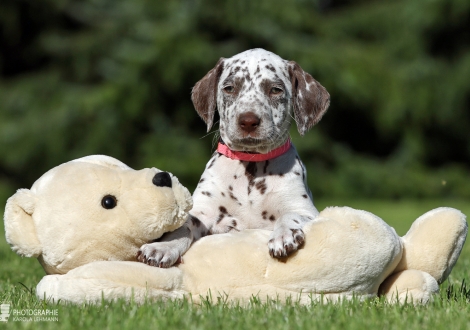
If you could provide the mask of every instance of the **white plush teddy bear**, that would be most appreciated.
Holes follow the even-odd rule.
[[[133,170],[115,159],[104,156],[90,156],[60,165],[43,175],[30,190],[21,189],[7,201],[4,219],[7,239],[14,251],[23,256],[37,257],[48,274],[37,285],[37,297],[79,303],[122,298],[139,302],[163,298],[180,298],[190,295],[195,302],[208,295],[222,295],[230,300],[246,301],[255,295],[262,300],[291,297],[303,303],[316,299],[334,300],[355,296],[360,298],[373,297],[383,293],[390,301],[428,302],[439,289],[438,284],[446,279],[458,258],[467,234],[467,223],[461,211],[449,208],[435,209],[418,218],[404,237],[399,237],[393,228],[371,213],[346,207],[330,207],[321,212],[316,220],[304,227],[306,239],[304,246],[288,258],[281,260],[271,258],[266,247],[270,232],[263,230],[251,230],[208,236],[194,243],[178,266],[166,269],[157,268],[133,261],[140,246],[182,225],[191,206],[191,196],[175,177],[155,169]]]

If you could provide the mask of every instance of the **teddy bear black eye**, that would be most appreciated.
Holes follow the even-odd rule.
[[[117,204],[117,200],[115,196],[109,195],[107,195],[103,197],[101,203],[102,207],[106,209],[113,209]]]

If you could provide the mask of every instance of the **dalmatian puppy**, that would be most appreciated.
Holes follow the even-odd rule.
[[[194,206],[185,224],[174,232],[166,234],[155,242],[143,245],[136,256],[139,261],[155,266],[167,268],[178,262],[193,242],[204,236],[254,228],[273,230],[267,248],[272,257],[281,259],[287,257],[301,247],[304,242],[303,226],[317,216],[318,212],[313,203],[311,193],[307,185],[305,168],[289,138],[289,128],[292,116],[297,124],[298,131],[302,135],[320,120],[329,106],[329,93],[295,62],[285,60],[274,54],[262,49],[252,49],[227,59],[223,58],[192,89],[192,100],[196,110],[205,122],[209,131],[212,127],[216,108],[219,112],[220,122],[219,126],[220,138],[217,150],[209,161],[193,195]]]

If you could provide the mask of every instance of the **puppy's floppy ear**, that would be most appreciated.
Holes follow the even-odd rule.
[[[224,58],[220,58],[215,67],[208,72],[193,88],[191,98],[195,108],[200,117],[204,120],[207,125],[208,133],[212,126],[216,107],[217,89],[218,82],[224,66]]]
[[[33,221],[32,215],[36,204],[36,197],[29,189],[19,189],[14,195],[7,200],[4,217],[5,231],[6,240],[10,244],[13,251],[22,256],[31,257],[38,257],[42,252],[41,244],[37,236],[36,227]]]
[[[313,126],[318,123],[328,108],[330,103],[330,96],[326,89],[309,74],[302,69],[296,62],[291,61],[288,63],[289,67],[289,73],[292,85],[293,107],[294,116],[299,133],[303,135]]]

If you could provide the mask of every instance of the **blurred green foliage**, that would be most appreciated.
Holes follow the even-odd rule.
[[[302,138],[292,129],[293,139],[308,169],[310,187],[316,197],[372,197],[391,198],[414,197],[470,197],[470,2],[466,0],[363,0],[359,1],[337,0],[226,0],[165,0],[3,0],[0,4],[0,196],[2,201],[19,187],[28,187],[47,170],[63,162],[90,154],[109,154],[136,168],[155,166],[172,172],[192,190],[214,148],[213,133],[206,135],[205,126],[193,109],[190,99],[191,87],[222,57],[228,57],[250,48],[261,47],[297,62],[328,89],[332,97],[330,110],[321,122]]]

